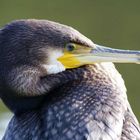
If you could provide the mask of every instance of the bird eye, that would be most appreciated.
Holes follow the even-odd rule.
[[[66,50],[71,52],[72,51],[75,49],[75,44],[70,43],[66,45]]]

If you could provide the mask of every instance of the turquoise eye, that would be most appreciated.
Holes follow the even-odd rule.
[[[70,43],[66,45],[66,50],[70,52],[74,50],[75,48],[75,44]]]

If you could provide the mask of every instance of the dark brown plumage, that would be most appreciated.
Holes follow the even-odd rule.
[[[23,20],[14,22],[8,25],[0,31],[0,61],[0,75],[1,73],[0,81],[1,89],[0,96],[5,103],[15,114],[10,122],[4,137],[3,140],[25,140],[29,139],[38,140],[99,140],[124,140],[128,139],[132,140],[136,139],[136,140],[140,139],[140,132],[137,120],[132,111],[127,98],[125,86],[120,74],[117,71],[112,63],[103,63],[88,65],[73,69],[68,70],[55,74],[48,74],[42,65],[48,60],[48,50],[53,47],[52,51],[57,49],[58,50],[64,48],[64,44],[72,42],[90,47],[94,47],[93,43],[88,39],[75,30],[70,27],[48,21],[36,20]]]

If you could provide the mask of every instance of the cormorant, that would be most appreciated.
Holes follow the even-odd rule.
[[[140,63],[140,51],[127,51],[108,48],[94,44],[92,41],[71,27],[50,21],[46,20],[38,20],[20,20],[14,21],[0,30],[0,96],[3,101],[15,115],[10,122],[3,138],[3,140],[140,140],[140,129],[139,124],[129,104],[126,93],[126,89],[122,78],[111,62],[125,62]]]

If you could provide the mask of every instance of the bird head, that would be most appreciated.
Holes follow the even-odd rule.
[[[71,27],[50,21],[44,20],[18,20],[20,21],[15,21],[5,26],[0,32],[0,57],[2,61],[5,61],[5,66],[9,67],[13,67],[15,65],[21,65],[25,64],[39,66],[43,67],[46,70],[47,74],[53,74],[58,73],[66,69],[70,69],[79,67],[83,65],[98,63],[103,62],[119,62],[124,63],[122,62],[139,63],[140,61],[140,52],[136,51],[129,51],[114,49],[109,48],[95,44],[89,39]]]

